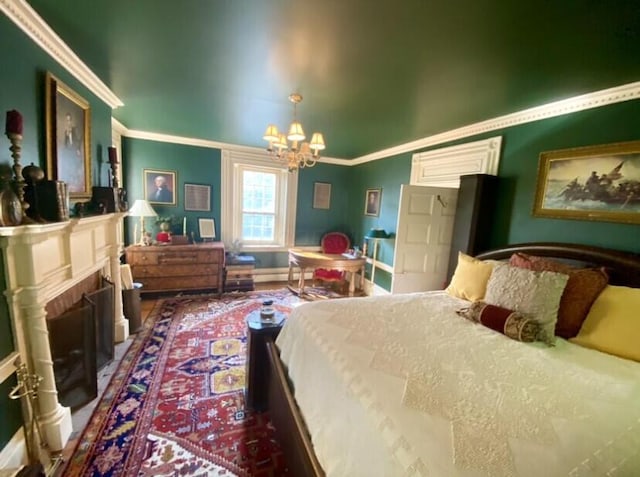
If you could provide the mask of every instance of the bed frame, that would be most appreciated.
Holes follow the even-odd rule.
[[[269,412],[276,431],[276,435],[283,450],[291,475],[298,477],[321,477],[325,474],[314,453],[312,444],[302,416],[296,404],[286,370],[279,357],[279,352],[273,341],[269,340],[267,346],[270,367],[269,388]],[[611,284],[640,288],[640,255],[598,247],[560,243],[523,243],[485,252],[476,256],[480,259],[505,260],[517,252],[557,259],[580,266],[593,266],[604,267],[609,275]]]

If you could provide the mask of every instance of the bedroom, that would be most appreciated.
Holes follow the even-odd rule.
[[[531,217],[539,152],[565,148],[637,140],[640,115],[637,86],[629,90],[628,100],[525,124],[477,134],[422,148],[431,149],[501,135],[503,139],[499,192],[501,200],[495,215],[495,227],[491,235],[492,246],[532,241],[576,242],[640,253],[639,229],[637,225],[615,223],[543,219]],[[315,245],[326,230],[342,229],[350,233],[356,243],[361,243],[367,230],[377,225],[391,231],[395,228],[400,185],[408,180],[412,151],[348,167],[331,164],[320,164],[300,174],[296,238],[297,245]],[[24,164],[39,156],[44,167],[43,71],[51,71],[90,101],[92,109],[92,146],[111,144],[111,109],[49,56],[2,14],[0,29],[9,67],[0,72],[3,109],[19,109],[25,118]],[[503,88],[527,90],[528,83],[537,89],[517,104],[533,107],[553,101],[631,84],[640,78],[637,66],[630,58],[638,57],[637,8],[609,15],[605,8],[581,17],[587,25],[609,18],[604,30],[602,44],[589,59],[593,68],[577,69],[580,73],[573,77],[565,70],[566,82],[556,97],[539,91],[545,85],[552,90],[554,85],[535,74],[538,52],[528,49],[528,65],[533,77]],[[132,200],[142,194],[142,169],[179,170],[178,182],[210,183],[213,187],[213,217],[220,217],[222,204],[219,194],[221,149],[124,136],[122,148],[125,182]],[[483,120],[524,109],[522,105],[498,112],[485,104],[486,112],[479,111],[479,116],[461,123],[450,120],[402,140],[382,145],[364,144],[360,155]],[[312,209],[310,192],[317,181],[333,183],[331,208],[328,212]],[[364,217],[362,209],[366,188],[383,188],[380,218]],[[260,255],[261,268],[279,268],[286,264],[286,253]],[[73,30],[64,19],[73,9],[73,2],[67,2],[58,15],[54,12],[48,12],[58,23],[60,31]],[[305,123],[314,128],[313,102],[303,102],[300,108]],[[381,245],[379,260],[389,266],[393,259],[393,248],[391,242]],[[390,274],[383,269],[377,269],[375,282],[383,288],[390,289]],[[291,92],[284,87],[280,115],[283,124],[291,114],[285,96]],[[583,48],[568,41],[565,49],[585,63]],[[264,127],[276,113],[260,121],[252,145],[259,146]],[[329,156],[341,156],[332,152],[330,144],[338,142],[339,130],[331,137],[323,123]],[[227,110],[231,124],[241,123],[242,109]],[[399,108],[407,105],[390,93],[383,103]],[[473,85],[466,85],[470,90],[466,98],[470,105],[476,98]],[[373,97],[361,100],[360,109],[366,110]],[[586,43],[591,48],[600,40],[597,34]],[[167,211],[182,216],[181,206]],[[126,124],[132,129],[146,131],[146,127]],[[93,31],[100,32],[100,20],[96,19]],[[101,57],[97,46],[98,51],[85,53],[91,57]],[[45,2],[31,2],[35,6],[46,9]],[[483,13],[467,5],[481,19]],[[77,32],[67,31],[69,42],[74,36]],[[556,32],[560,30],[560,19],[555,19]],[[106,182],[106,169],[102,168],[102,182]],[[362,134],[347,130],[358,140]],[[186,213],[192,223],[198,216]],[[289,84],[295,85],[297,78],[288,78]],[[10,349],[10,344],[3,342],[3,350]],[[555,58],[554,66],[561,66],[559,59]],[[5,315],[3,327],[9,326]],[[2,436],[4,443],[12,436]],[[578,59],[570,64],[577,68]],[[414,102],[424,101],[414,96]],[[315,92],[309,90],[310,100]]]

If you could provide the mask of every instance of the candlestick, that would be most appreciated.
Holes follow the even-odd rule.
[[[16,110],[11,110],[6,112],[6,121],[5,134],[17,134],[21,136],[23,132],[23,119],[21,114]]]
[[[8,132],[6,134],[11,143],[10,150],[14,163],[12,167],[13,173],[12,186],[16,195],[20,202],[22,210],[22,223],[34,223],[27,215],[27,209],[29,208],[29,204],[24,200],[24,189],[26,186],[22,173],[22,167],[20,163],[21,150],[22,134],[14,131],[22,131],[22,120],[21,115],[19,121],[13,118],[10,126],[9,121],[9,114],[7,114],[8,119],[7,124],[7,128]]]
[[[119,187],[118,174],[118,166],[117,151],[115,147],[109,145],[108,150],[108,160],[110,165],[111,171],[111,175],[110,182],[112,187],[117,188]]]
[[[186,226],[187,220],[186,215],[183,220],[183,235],[187,236],[186,235]]]

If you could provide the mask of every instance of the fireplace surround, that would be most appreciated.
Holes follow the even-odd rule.
[[[60,452],[64,447],[72,433],[71,410],[59,403],[47,327],[47,303],[80,283],[88,277],[98,272],[113,283],[114,301],[113,317],[115,342],[124,341],[128,335],[128,324],[123,315],[120,273],[120,260],[123,250],[122,231],[123,219],[126,213],[112,213],[96,216],[73,219],[63,222],[6,227],[0,227],[0,246],[2,253],[6,286],[5,295],[10,315],[16,351],[27,366],[30,373],[38,375],[41,379],[37,394],[37,408],[35,414],[42,434],[43,446],[51,453]]]

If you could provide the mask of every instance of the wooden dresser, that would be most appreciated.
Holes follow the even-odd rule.
[[[126,261],[130,265],[134,281],[143,284],[142,292],[153,292],[176,291],[211,289],[215,288],[221,295],[224,284],[223,276],[225,256],[224,244],[220,242],[208,242],[199,244],[181,245],[131,246],[126,248]]]

